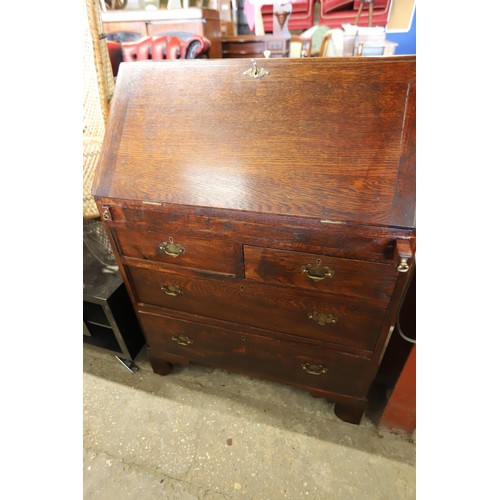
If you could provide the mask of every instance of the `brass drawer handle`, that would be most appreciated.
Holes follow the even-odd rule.
[[[308,318],[314,320],[312,321],[316,321],[319,325],[323,326],[329,324],[336,324],[337,322],[337,318],[331,314],[327,314],[314,312],[315,313],[308,313]]]
[[[172,341],[173,341],[179,345],[186,346],[192,344],[193,344],[193,340],[190,338],[189,337],[180,335],[181,336],[172,336]]]
[[[321,259],[317,259],[316,263],[315,265],[311,264],[306,265],[301,267],[301,271],[306,274],[307,277],[315,281],[319,281],[324,279],[328,277],[333,277],[334,273],[330,268],[321,266]]]
[[[164,253],[170,256],[177,257],[182,254],[185,253],[185,249],[182,245],[176,244],[174,243],[173,238],[174,237],[169,237],[169,242],[163,242],[159,245],[159,249],[163,251],[164,251]]]
[[[404,273],[408,272],[409,269],[408,260],[407,258],[401,258],[400,261],[399,266],[398,264],[397,271],[400,272]]]
[[[410,241],[406,240],[397,240],[394,250],[394,258],[395,266],[398,272],[403,273],[407,273],[410,269],[411,265],[413,264],[414,252],[412,249]]]
[[[161,285],[161,289],[166,295],[173,296],[177,296],[183,293],[183,290],[179,287],[175,285],[169,284],[163,284]]]
[[[327,368],[320,364],[316,364],[307,362],[301,365],[302,369],[308,373],[308,374],[315,375],[319,375],[327,373]]]

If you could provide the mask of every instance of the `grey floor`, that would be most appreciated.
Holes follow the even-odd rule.
[[[84,487],[83,498],[104,500],[125,499],[301,499],[414,499],[416,489],[415,438],[381,432],[366,415],[359,426],[342,422],[333,413],[331,403],[312,397],[305,391],[283,385],[198,366],[176,369],[167,378],[153,374],[143,350],[135,360],[140,370],[133,374],[124,369],[113,356],[84,344],[83,404],[84,418]]]

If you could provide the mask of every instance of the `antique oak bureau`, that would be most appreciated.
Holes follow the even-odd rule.
[[[364,412],[367,394],[395,324],[402,295],[415,267],[415,56],[379,58],[293,59],[238,59],[126,63],[120,67],[102,154],[95,178],[93,192],[146,339],[150,361],[155,372],[166,376],[176,364],[197,363],[294,385],[335,403],[334,410],[341,419],[358,424]]]

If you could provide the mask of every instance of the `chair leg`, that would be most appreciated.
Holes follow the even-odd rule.
[[[357,26],[362,12],[363,6],[364,8],[365,3],[369,3],[369,17],[368,26],[370,27],[372,26],[373,10],[373,4],[374,0],[361,0],[360,6],[359,6],[357,14],[354,25]]]
[[[359,21],[360,17],[364,4],[364,3],[362,0],[358,9],[357,15],[355,20],[354,25],[357,26]]]

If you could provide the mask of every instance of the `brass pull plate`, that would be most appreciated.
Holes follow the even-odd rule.
[[[327,373],[328,369],[321,364],[318,364],[306,362],[301,365],[302,369],[308,373],[308,374],[315,375],[319,375]]]
[[[159,245],[159,249],[163,251],[166,254],[175,258],[184,253],[185,253],[185,249],[182,245],[176,244],[174,243],[173,238],[174,237],[169,237],[169,240],[167,244],[167,242],[163,242]]]
[[[317,259],[316,264],[308,264],[301,267],[301,271],[306,274],[307,277],[314,281],[320,281],[328,277],[333,277],[334,273],[331,269],[325,266],[321,266],[321,259]]]
[[[189,337],[180,335],[181,336],[173,336],[171,337],[172,341],[173,341],[179,345],[186,346],[192,344],[193,344],[193,340],[190,338]]]
[[[401,258],[398,266],[397,269],[398,272],[406,273],[409,269],[408,260],[407,258]]]
[[[396,242],[394,254],[394,260],[397,271],[401,273],[407,273],[410,269],[414,256],[412,248],[410,242],[407,240],[397,240]]]
[[[175,285],[169,284],[161,284],[161,289],[166,295],[171,296],[177,296],[183,293],[183,290],[179,287]]]
[[[327,314],[314,312],[312,313],[308,313],[308,318],[311,319],[316,322],[321,326],[323,326],[329,324],[336,324],[337,322],[337,318],[332,314]]]

